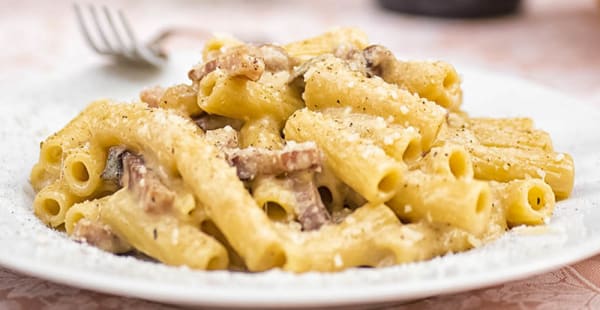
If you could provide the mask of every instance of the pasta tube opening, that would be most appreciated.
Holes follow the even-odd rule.
[[[450,156],[448,161],[450,170],[453,176],[457,178],[465,178],[473,176],[472,168],[470,167],[471,163],[466,152],[451,152]]]
[[[49,164],[54,165],[58,165],[60,162],[62,157],[63,151],[61,146],[57,144],[44,143],[42,146],[41,151],[41,157],[42,161],[46,162]]]
[[[55,199],[50,197],[45,199],[40,203],[44,211],[51,216],[55,216],[59,214],[60,210],[60,203]]]
[[[543,181],[538,179],[514,180],[508,183],[494,183],[495,191],[500,203],[506,211],[506,218],[508,226],[512,227],[520,225],[537,225],[544,224],[547,219],[551,216],[555,205],[555,197],[551,187]]]
[[[101,184],[100,175],[104,166],[105,156],[104,152],[92,149],[78,149],[67,155],[64,163],[64,167],[63,171],[65,180],[72,192],[76,195],[84,197],[93,194]]]
[[[318,192],[321,199],[324,204],[328,207],[330,207],[334,201],[332,192],[331,191],[327,186],[319,186],[318,188]]]
[[[421,156],[422,152],[420,137],[416,136],[417,137],[413,137],[409,140],[405,150],[402,156],[402,160],[405,162],[411,162],[415,160]]]
[[[488,188],[484,188],[479,194],[476,204],[475,214],[479,214],[486,213],[486,217],[491,205],[491,194]]]
[[[230,243],[226,238],[223,233],[216,225],[212,220],[206,219],[199,226],[201,229],[201,231],[213,237],[226,248],[228,255],[229,260],[229,264],[228,268],[236,270],[247,271],[248,269],[244,261],[236,251],[232,247]],[[214,258],[209,260],[207,269],[219,269],[217,268],[213,268],[217,266],[216,265],[224,263],[220,260]]]
[[[377,186],[381,197],[392,197],[396,191],[397,187],[398,187],[401,180],[401,175],[398,170],[392,170],[382,177]]]
[[[293,214],[289,211],[288,211],[281,205],[276,202],[271,201],[267,201],[263,206],[263,210],[264,208],[265,212],[269,218],[270,219],[274,221],[283,222],[290,220],[290,215]]]
[[[88,181],[90,177],[89,172],[84,162],[79,161],[73,163],[70,168],[71,173],[76,181],[84,183]]]
[[[390,207],[400,218],[411,222],[425,220],[431,223],[443,223],[458,227],[476,235],[481,234],[489,222],[491,206],[491,193],[487,182],[468,179],[457,179],[436,175],[429,175],[417,170],[407,174],[405,184],[400,186],[396,195],[387,203]]]
[[[437,174],[451,177],[455,179],[473,179],[473,164],[470,155],[463,146],[449,144],[439,147],[432,148],[428,154],[421,160],[414,165],[414,168],[418,168],[430,174]]]
[[[33,203],[35,214],[44,222],[51,225],[53,227],[57,227],[64,223],[65,215],[67,211],[77,200],[75,196],[70,193],[67,186],[66,186],[59,180],[41,190],[36,196]]]
[[[545,197],[544,192],[540,187],[535,186],[530,188],[527,194],[528,199],[527,199],[529,204],[533,210],[539,211],[540,210],[546,205],[546,201]]]

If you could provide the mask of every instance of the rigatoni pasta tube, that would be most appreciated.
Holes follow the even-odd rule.
[[[109,195],[100,199],[90,200],[74,204],[67,212],[65,218],[65,229],[68,235],[70,235],[73,233],[75,226],[81,219],[85,219],[96,222],[100,220],[100,210],[103,205],[105,205],[109,198]]]
[[[59,175],[55,173],[49,173],[46,169],[47,165],[38,161],[33,167],[30,173],[30,182],[34,190],[37,192],[49,185],[58,179]]]
[[[240,130],[240,146],[244,148],[247,147],[262,147],[270,149],[279,149],[283,147],[283,140],[281,137],[282,124],[278,121],[270,117],[262,117],[262,118],[246,121]]]
[[[310,67],[305,76],[305,89],[303,96],[307,107],[312,110],[316,110],[335,107],[350,107],[355,111],[379,116],[406,127],[411,126],[415,127],[421,133],[423,150],[428,150],[436,136],[445,119],[446,111],[432,102],[428,101],[399,88],[395,85],[389,84],[377,77],[367,78],[359,72],[350,70],[343,60],[330,56]]]
[[[402,227],[405,233],[409,233],[415,237],[418,241],[414,246],[420,248],[426,258],[430,258],[448,253],[454,253],[466,251],[481,244],[481,240],[472,234],[460,228],[441,223],[430,223],[425,220],[404,225]],[[403,262],[410,262],[410,260],[403,260]]]
[[[462,102],[462,91],[460,87],[460,78],[454,67],[450,64],[442,61],[402,61],[396,60],[387,62],[382,71],[382,77],[386,82],[396,84],[405,89],[413,93],[417,93],[420,97],[430,100],[450,110],[458,110]]]
[[[466,122],[469,128],[493,127],[498,128],[509,128],[514,130],[518,130],[522,131],[534,129],[534,123],[532,119],[524,117],[506,118],[500,118],[478,117],[471,118],[465,118],[465,122]]]
[[[66,152],[65,159],[63,165],[63,173],[64,179],[70,189],[74,194],[82,197],[86,197],[94,193],[102,184],[101,175],[105,165],[106,159],[106,151],[97,146],[88,146],[72,149]]]
[[[119,104],[107,101],[98,101],[91,104],[84,120],[97,130],[90,143],[106,148],[118,145],[126,145],[129,151],[144,154],[144,161],[156,164],[160,169],[161,174],[164,174],[164,181],[175,177],[177,168],[175,163],[174,152],[174,142],[180,135],[190,135],[200,138],[204,133],[189,119],[183,117],[171,111],[162,109],[150,109],[144,104]],[[132,128],[132,124],[137,125]]]
[[[183,265],[199,269],[225,269],[228,265],[228,255],[226,250],[221,244],[211,237],[201,232],[199,228],[180,222],[173,216],[166,214],[159,216],[146,213],[129,189],[125,188],[110,196],[109,201],[103,208],[100,215],[102,222],[106,224],[120,237],[142,252],[166,264],[177,266]]]
[[[227,34],[216,34],[215,36],[207,40],[204,46],[202,53],[202,58],[203,62],[207,62],[215,58],[223,52],[229,48],[245,44],[240,40]]]
[[[474,175],[472,162],[470,158],[470,155],[463,146],[452,144],[447,144],[440,147],[434,147],[420,160],[413,166],[410,168],[419,169],[425,173],[434,174],[445,176],[450,176],[459,179],[472,179]]]
[[[263,208],[271,220],[280,221],[290,221],[296,216],[294,207],[296,203],[296,199],[295,194],[285,182],[290,182],[286,179],[277,179],[276,177],[268,176],[258,178],[252,182],[252,189],[253,197],[257,204]]]
[[[318,112],[303,109],[295,112],[288,120],[284,129],[284,133],[287,140],[293,140],[301,142],[314,141],[325,154],[327,163],[339,178],[369,201],[376,202],[385,202],[394,195],[401,180],[404,169],[403,165],[385,154],[382,149],[353,133],[351,129],[342,126],[330,117]]]
[[[69,188],[62,179],[58,179],[53,183],[47,186],[37,193],[33,202],[34,211],[37,217],[41,219],[45,223],[54,227],[58,227],[64,223],[66,213],[73,204],[82,200],[82,198],[75,195],[70,192]]]
[[[262,117],[269,116],[282,123],[286,119],[297,109],[304,105],[296,93],[286,85],[279,89],[266,85],[239,77],[234,77],[228,76],[223,70],[215,70],[204,77],[199,83],[198,102],[201,109],[209,113],[242,120],[257,119]]]
[[[159,99],[158,106],[165,109],[171,109],[179,112],[186,116],[193,116],[201,113],[202,111],[198,105],[197,100],[197,96],[198,90],[192,86],[184,84],[179,84],[167,88]]]
[[[319,55],[333,53],[334,50],[341,45],[348,45],[356,47],[358,49],[364,49],[368,44],[368,39],[366,34],[361,30],[354,28],[335,28],[320,35],[307,39],[286,44],[283,47],[289,55],[302,62]]]
[[[202,138],[202,132],[189,120],[169,111],[160,109],[148,109],[144,104],[116,104],[104,101],[92,103],[89,114],[94,116],[89,121],[98,132],[93,138],[103,145],[126,145],[134,150],[140,150],[142,154],[152,155],[143,158],[156,160],[160,165],[160,171],[174,178],[180,174],[188,185],[211,219],[231,242],[232,246],[245,260],[249,269],[255,271],[281,266],[286,258],[270,221],[258,207],[237,176],[234,168],[230,167],[216,148]],[[140,125],[136,130],[129,130],[132,122]],[[228,189],[227,195],[214,195],[224,190]]]
[[[58,176],[60,171],[64,152],[72,148],[78,147],[88,140],[91,135],[91,131],[85,121],[83,121],[85,115],[89,114],[90,107],[88,107],[66,125],[63,129],[49,137],[40,144],[40,152],[39,163],[44,164],[47,172],[56,176]]]
[[[411,234],[402,235],[401,224],[392,211],[383,204],[375,205],[366,205],[361,207],[344,219],[342,223],[335,225],[324,225],[320,230],[311,232],[301,232],[290,229],[282,229],[282,234],[287,241],[285,242],[286,252],[288,259],[282,269],[295,272],[316,271],[334,271],[359,266],[381,267],[396,264],[401,261],[412,261],[425,258],[426,254],[414,246],[416,241]],[[305,254],[310,251],[310,255]]]
[[[395,215],[385,204],[368,204],[360,207],[354,212],[346,217],[340,224],[323,226],[319,231],[301,233],[288,228],[281,229],[285,242],[288,259],[282,269],[295,272],[316,271],[336,271],[352,267],[360,266],[383,267],[402,263],[420,261],[452,251],[457,252],[463,251],[473,247],[477,240],[474,236],[462,230],[452,227],[421,222],[405,225],[401,224]],[[305,255],[308,251],[312,255]]]
[[[67,212],[65,219],[65,230],[70,237],[78,241],[87,243],[108,252],[115,253],[124,253],[132,251],[131,245],[113,233],[112,229],[106,224],[101,222],[100,217],[101,210],[109,200],[111,196],[106,196],[99,199],[93,199],[74,204]]]
[[[295,193],[292,190],[286,179],[279,179],[274,176],[266,175],[259,175],[253,181],[251,185],[252,195],[258,206],[263,208],[270,219],[278,221],[290,221],[296,216],[294,207],[296,203]],[[266,148],[271,150],[282,149],[284,142],[281,136],[281,124],[270,117],[262,117],[264,118],[248,120],[240,130],[241,142],[241,147],[253,147]]]
[[[495,239],[505,233],[508,228],[506,217],[506,210],[504,205],[502,201],[498,197],[494,183],[498,182],[491,181],[489,183],[492,195],[492,206],[490,212],[490,221],[486,230],[482,238],[484,242],[491,241]]]
[[[342,210],[346,201],[345,201],[349,191],[349,189],[335,174],[330,166],[324,163],[321,172],[315,174],[315,184],[317,187],[321,198],[325,206],[332,212]]]
[[[191,186],[197,198],[205,208],[209,217],[223,233],[232,246],[244,259],[250,271],[259,271],[281,266],[285,263],[285,255],[280,241],[272,223],[246,190],[242,182],[238,179],[235,169],[229,166],[226,161],[220,158],[218,152],[213,146],[193,135],[182,135],[180,132],[174,154],[177,162],[177,167],[185,182]],[[223,191],[227,188],[227,193],[223,195],[214,195]]]
[[[562,153],[547,152],[535,149],[502,148],[498,147],[488,147],[475,145],[468,148],[472,158],[475,177],[480,179],[507,182],[516,179],[523,179],[527,177],[540,178],[549,184],[555,194],[557,199],[565,198],[569,196],[573,188],[574,182],[574,166],[572,157],[568,154]]]
[[[525,180],[516,180],[506,183],[498,183],[494,182],[492,187],[494,194],[505,211],[507,221],[509,226],[526,225],[542,225],[549,219],[553,212],[555,204],[555,198],[549,185],[543,181],[538,179],[527,179]]]
[[[404,178],[404,184],[400,185],[397,194],[387,204],[402,218],[412,221],[425,220],[436,223],[446,223],[466,230],[476,235],[480,235],[488,225],[491,205],[491,196],[490,189],[487,183],[482,181],[456,179],[452,177],[426,174],[418,170],[409,172]]]
[[[529,148],[537,148],[546,151],[553,151],[553,146],[552,141],[548,133],[543,131],[530,128],[526,129],[522,129],[518,128],[527,124],[509,126],[499,126],[492,122],[474,122],[468,121],[468,129],[470,129],[479,142],[481,144],[485,146],[502,147]]]
[[[364,138],[372,140],[376,145],[380,147],[390,156],[397,160],[405,162],[411,162],[421,156],[421,137],[415,128],[410,126],[406,128],[396,124],[391,124],[385,121],[383,117],[359,113],[352,113],[350,108],[333,108],[324,110],[321,112],[332,117],[338,122],[350,128]]]

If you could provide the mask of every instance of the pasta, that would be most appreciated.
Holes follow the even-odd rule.
[[[508,229],[521,225],[543,225],[550,221],[557,200],[569,198],[574,184],[574,161],[570,155],[556,151],[548,133],[536,128],[530,118],[473,118],[461,109],[462,93],[459,74],[449,63],[399,60],[384,46],[370,44],[362,30],[341,27],[315,37],[278,46],[273,44],[253,45],[225,35],[209,39],[204,48],[201,61],[187,73],[192,83],[142,89],[138,101],[131,103],[100,100],[92,103],[62,129],[41,143],[39,160],[32,168],[29,181],[36,192],[32,211],[44,224],[66,232],[72,239],[117,254],[142,254],[165,264],[204,270],[227,269],[257,272],[277,268],[291,272],[333,272],[355,267],[382,267],[428,259],[448,253],[466,251],[498,238]]]
[[[367,78],[359,72],[352,71],[342,60],[329,55],[322,61],[316,62],[305,75],[305,87],[303,98],[308,108],[314,110],[336,107],[349,107],[355,111],[378,116],[388,119],[392,122],[406,127],[413,126],[418,130],[421,136],[423,149],[427,150],[437,135],[445,118],[446,111],[434,103],[413,94],[394,85],[388,83],[377,77]]]
[[[362,138],[354,133],[348,128],[341,126],[332,118],[327,117],[327,115],[303,109],[293,114],[289,119],[284,130],[286,138],[298,141],[314,141],[325,153],[330,165],[340,179],[355,190],[369,201],[384,202],[390,199],[396,192],[403,173],[403,166],[397,161],[385,154],[383,150],[366,139]]]

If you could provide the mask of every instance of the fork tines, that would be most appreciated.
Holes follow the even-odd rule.
[[[161,65],[164,61],[160,54],[144,46],[139,45],[134,33],[129,23],[121,10],[114,10],[104,6],[100,8],[93,5],[89,5],[83,6],[76,3],[74,6],[78,22],[86,41],[90,47],[98,53],[115,57],[119,60],[127,60],[132,62],[156,65]]]

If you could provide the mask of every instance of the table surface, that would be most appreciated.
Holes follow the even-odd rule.
[[[364,29],[374,42],[379,42],[409,58],[443,59],[451,62],[468,63],[485,69],[523,77],[548,86],[600,107],[600,13],[595,0],[558,1],[526,0],[519,14],[502,18],[471,20],[446,20],[403,15],[385,11],[377,7],[374,1],[358,0],[336,2],[309,0],[298,2],[190,0],[145,2],[131,0],[118,2],[109,0],[102,3],[125,9],[140,37],[147,38],[169,27],[184,27],[210,31],[229,32],[249,40],[284,42],[305,37],[337,25],[352,25]],[[86,47],[76,26],[70,1],[2,0],[0,7],[0,75],[41,74],[65,68],[90,65],[103,61]],[[483,306],[490,309],[561,309],[600,308],[600,255],[573,265],[528,279],[459,294],[429,298],[408,304],[384,307],[388,309],[417,309],[428,308],[477,309]],[[55,284],[0,268],[0,309],[51,309],[100,308],[165,309],[171,307],[140,300],[107,295]],[[199,48],[199,37],[175,37],[167,43],[167,49]]]

